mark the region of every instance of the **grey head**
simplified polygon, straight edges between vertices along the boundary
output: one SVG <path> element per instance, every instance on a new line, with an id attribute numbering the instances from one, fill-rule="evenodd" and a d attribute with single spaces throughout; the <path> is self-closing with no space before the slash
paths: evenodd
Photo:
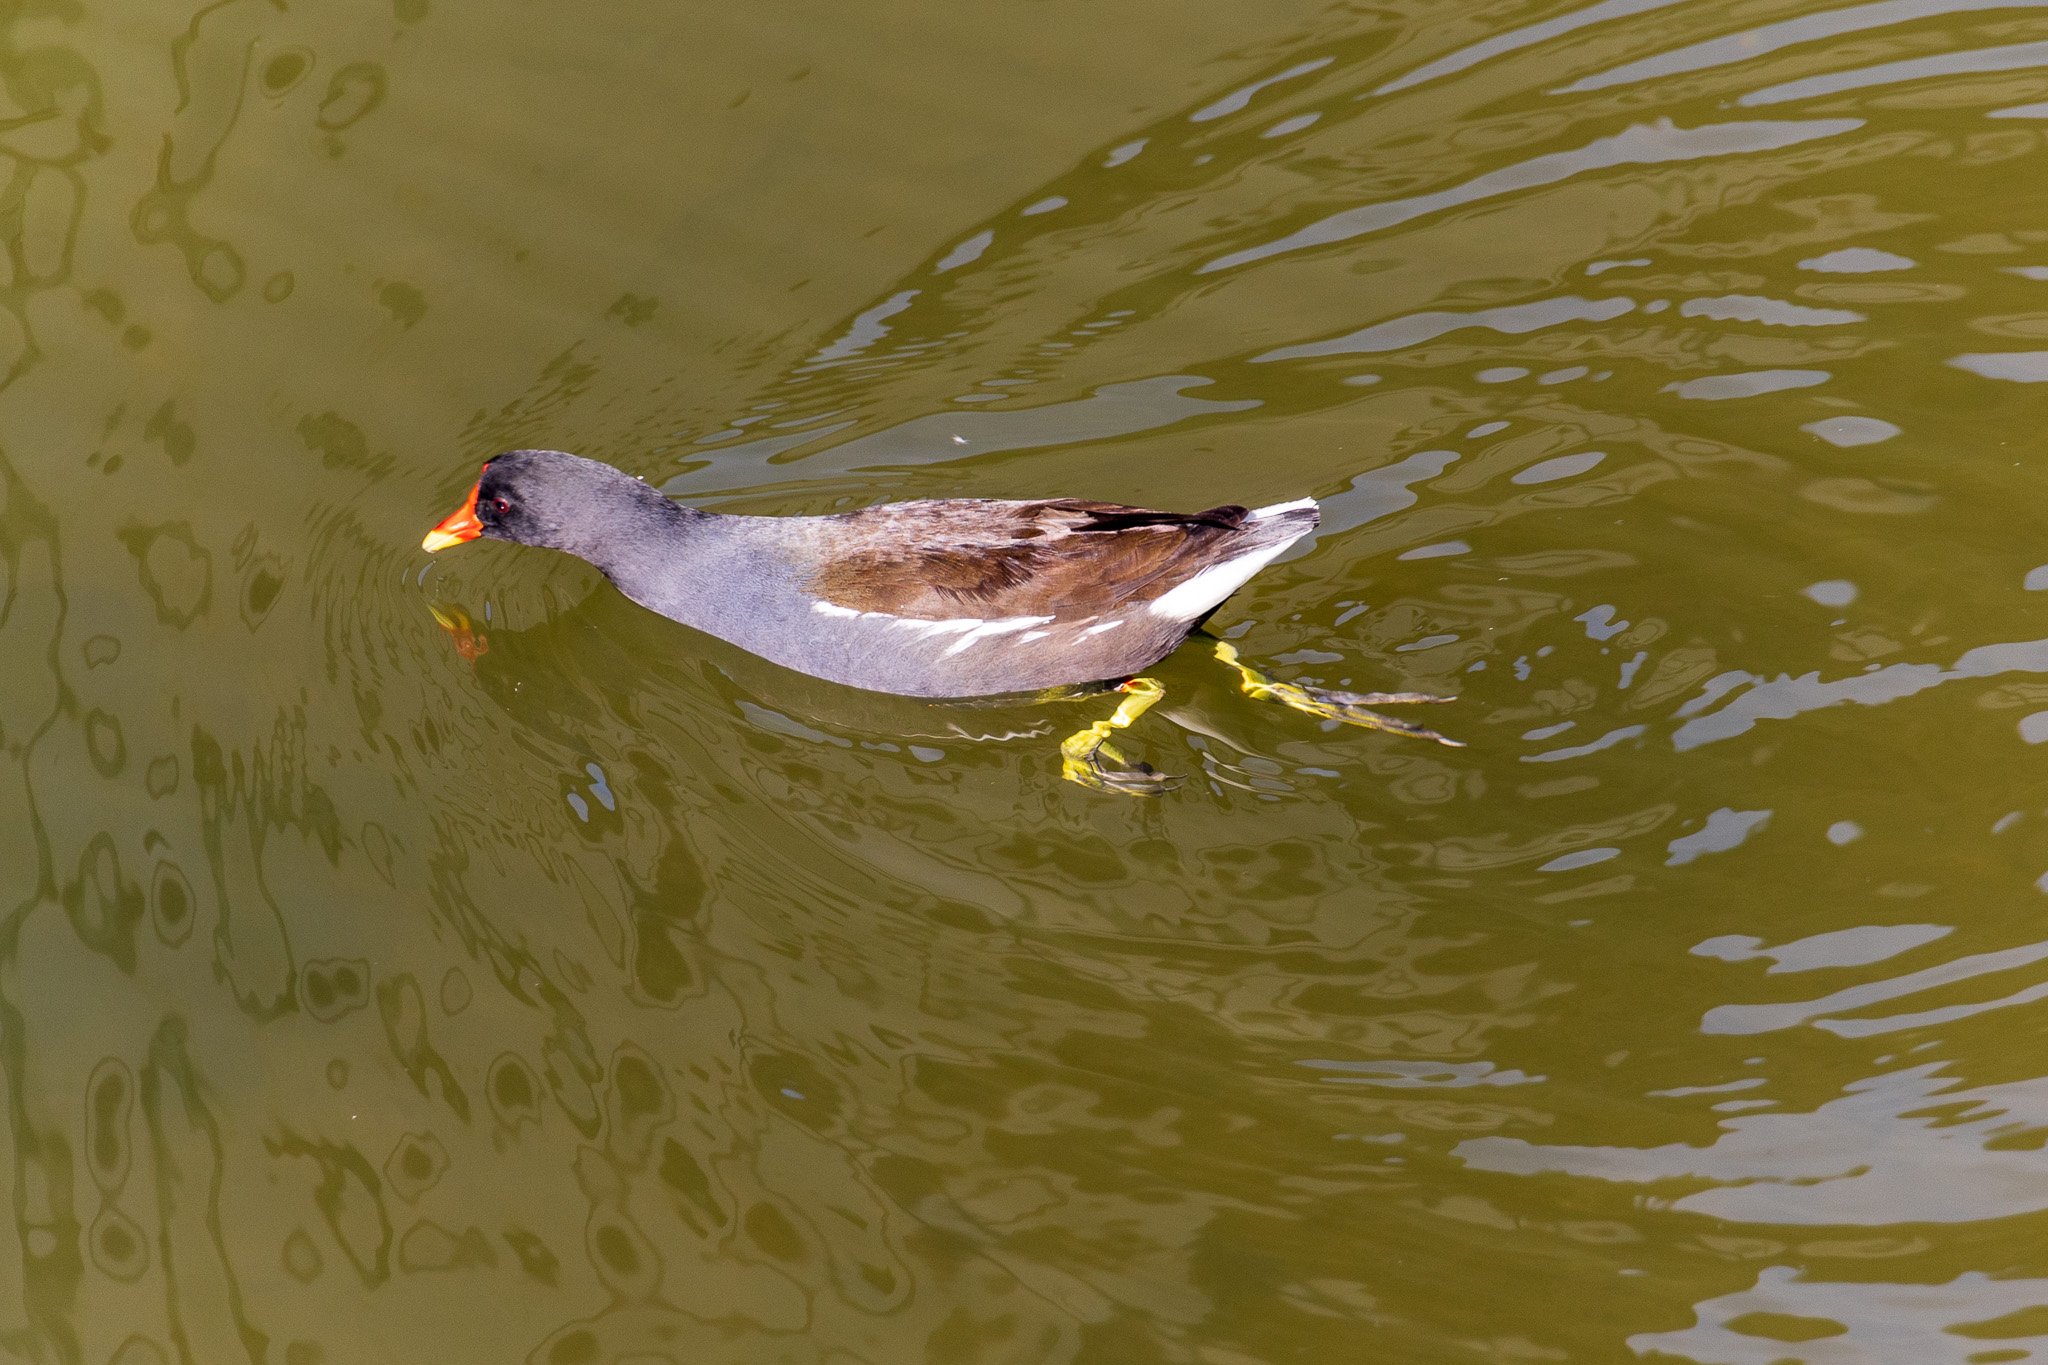
<path id="1" fill-rule="evenodd" d="M 609 572 L 632 547 L 669 539 L 705 515 L 671 501 L 658 490 L 612 466 L 565 452 L 528 449 L 501 453 L 485 465 L 477 487 L 475 514 L 484 536 L 571 553 Z"/>

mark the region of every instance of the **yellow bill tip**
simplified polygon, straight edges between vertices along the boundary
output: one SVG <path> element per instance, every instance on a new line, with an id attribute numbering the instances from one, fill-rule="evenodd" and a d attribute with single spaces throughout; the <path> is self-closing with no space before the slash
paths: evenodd
<path id="1" fill-rule="evenodd" d="M 461 507 L 430 530 L 422 540 L 422 549 L 431 553 L 478 538 L 484 529 L 477 515 L 477 503 L 481 484 L 470 489 Z"/>

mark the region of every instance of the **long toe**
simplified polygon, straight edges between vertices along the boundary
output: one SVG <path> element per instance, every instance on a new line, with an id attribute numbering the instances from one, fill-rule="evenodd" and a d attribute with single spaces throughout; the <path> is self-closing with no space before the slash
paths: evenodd
<path id="1" fill-rule="evenodd" d="M 1359 694 L 1333 690 L 1319 694 L 1333 702 L 1359 706 L 1425 704 L 1440 704 L 1454 702 L 1458 698 L 1414 692 L 1376 693 Z"/>
<path id="2" fill-rule="evenodd" d="M 1385 693 L 1365 694 L 1298 686 L 1306 704 L 1299 708 L 1344 723 L 1418 739 L 1430 740 L 1449 747 L 1464 747 L 1462 743 L 1420 724 L 1383 714 L 1370 708 L 1375 705 L 1444 702 L 1452 699 L 1417 693 Z"/>
<path id="3" fill-rule="evenodd" d="M 1102 773 L 1103 789 L 1136 796 L 1158 796 L 1182 786 L 1185 780 L 1184 776 L 1162 772 L 1148 764 L 1139 762 L 1122 769 L 1106 770 Z"/>
<path id="4" fill-rule="evenodd" d="M 1450 747 L 1464 747 L 1463 743 L 1449 738 L 1423 725 L 1385 715 L 1359 705 L 1342 705 L 1331 708 L 1330 716 L 1345 723 L 1413 738 L 1428 740 Z"/>
<path id="5" fill-rule="evenodd" d="M 1063 777 L 1091 790 L 1114 792 L 1138 796 L 1156 796 L 1180 786 L 1184 780 L 1181 776 L 1163 773 L 1144 761 L 1122 760 L 1119 754 L 1114 761 L 1099 750 L 1080 759 L 1071 759 L 1063 764 Z"/>
<path id="6" fill-rule="evenodd" d="M 1217 641 L 1216 657 L 1239 674 L 1241 691 L 1256 699 L 1274 701 L 1319 718 L 1436 742 L 1453 748 L 1464 745 L 1422 725 L 1389 717 L 1371 709 L 1375 705 L 1428 704 L 1454 700 L 1426 693 L 1358 693 L 1276 681 L 1242 661 L 1229 642 Z"/>

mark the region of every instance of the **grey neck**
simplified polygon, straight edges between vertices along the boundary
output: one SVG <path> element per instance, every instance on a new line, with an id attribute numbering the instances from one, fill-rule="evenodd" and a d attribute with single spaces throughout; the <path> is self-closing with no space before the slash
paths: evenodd
<path id="1" fill-rule="evenodd" d="M 627 598 L 666 617 L 728 639 L 735 639 L 735 629 L 758 614 L 757 594 L 772 581 L 780 581 L 780 567 L 735 532 L 737 520 L 678 504 L 649 488 L 651 499 L 639 499 L 615 518 L 604 534 L 573 546 L 561 546 L 596 566 Z"/>
<path id="2" fill-rule="evenodd" d="M 629 596 L 639 600 L 699 556 L 703 531 L 716 519 L 710 514 L 672 501 L 655 490 L 635 482 L 631 494 L 612 503 L 601 520 L 572 528 L 565 527 L 556 547 L 590 562 Z"/>

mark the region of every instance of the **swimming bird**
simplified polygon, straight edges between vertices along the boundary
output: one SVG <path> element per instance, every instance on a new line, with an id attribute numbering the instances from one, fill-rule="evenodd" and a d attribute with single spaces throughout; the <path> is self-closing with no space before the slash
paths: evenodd
<path id="1" fill-rule="evenodd" d="M 1231 594 L 1320 521 L 1309 498 L 1253 509 L 1231 504 L 1183 514 L 1073 498 L 1032 500 L 944 499 L 894 503 L 823 516 L 721 515 L 686 506 L 612 465 L 555 450 L 515 450 L 490 459 L 459 509 L 430 530 L 421 546 L 431 553 L 484 536 L 562 551 L 591 563 L 634 603 L 788 668 L 852 687 L 915 697 L 966 698 L 1111 686 L 1125 694 L 1113 714 L 1063 741 L 1062 775 L 1087 787 L 1141 794 L 1162 790 L 1177 780 L 1126 757 L 1110 740 L 1164 695 L 1160 683 L 1141 674 L 1181 645 Z M 1242 691 L 1327 719 L 1455 745 L 1430 729 L 1372 711 L 1373 706 L 1449 700 L 1416 693 L 1353 694 L 1274 680 L 1242 661 L 1228 642 L 1217 640 L 1216 657 L 1237 671 Z"/>

